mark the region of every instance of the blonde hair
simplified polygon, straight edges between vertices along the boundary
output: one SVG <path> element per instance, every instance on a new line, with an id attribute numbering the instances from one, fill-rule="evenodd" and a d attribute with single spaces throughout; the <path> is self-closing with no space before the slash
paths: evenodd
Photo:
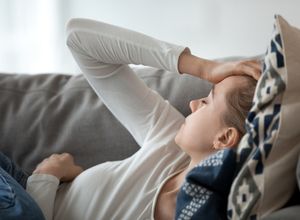
<path id="1" fill-rule="evenodd" d="M 226 97 L 228 109 L 223 117 L 223 120 L 226 126 L 235 127 L 238 131 L 241 138 L 246 132 L 245 125 L 245 121 L 249 111 L 250 111 L 256 86 L 257 81 L 253 78 L 249 76 L 245 76 L 245 83 L 243 83 L 240 86 L 236 87 L 229 92 Z"/>

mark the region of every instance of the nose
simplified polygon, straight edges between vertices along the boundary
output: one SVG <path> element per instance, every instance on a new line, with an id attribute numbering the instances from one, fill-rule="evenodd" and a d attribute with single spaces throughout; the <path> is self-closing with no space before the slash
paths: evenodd
<path id="1" fill-rule="evenodd" d="M 189 105 L 192 113 L 196 111 L 198 108 L 203 106 L 206 102 L 206 98 L 203 98 L 199 99 L 190 101 Z"/>
<path id="2" fill-rule="evenodd" d="M 191 110 L 192 113 L 195 112 L 198 106 L 198 100 L 192 100 L 191 102 L 190 100 L 189 106 Z"/>

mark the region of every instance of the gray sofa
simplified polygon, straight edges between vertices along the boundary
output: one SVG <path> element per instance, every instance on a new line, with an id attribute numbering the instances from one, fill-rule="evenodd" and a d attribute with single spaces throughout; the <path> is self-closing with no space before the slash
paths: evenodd
<path id="1" fill-rule="evenodd" d="M 12 74 L 0 73 L 0 150 L 11 158 L 26 171 L 31 172 L 40 161 L 53 153 L 69 152 L 74 155 L 76 162 L 85 168 L 107 161 L 124 159 L 137 151 L 138 146 L 124 127 L 119 123 L 98 98 L 82 75 L 48 74 L 29 75 L 25 74 Z M 205 96 L 209 93 L 211 85 L 205 81 L 186 75 L 181 76 L 173 73 L 148 67 L 135 66 L 136 72 L 147 85 L 157 91 L 185 116 L 190 113 L 188 105 L 190 100 Z M 300 219 L 300 207 L 292 205 L 299 204 L 299 193 L 295 195 L 288 208 L 278 211 L 266 218 L 270 220 L 289 219 Z M 300 163 L 298 166 L 300 171 Z"/>
<path id="2" fill-rule="evenodd" d="M 31 172 L 40 161 L 51 154 L 57 152 L 68 152 L 74 155 L 76 161 L 85 168 L 107 161 L 123 159 L 134 153 L 138 149 L 138 145 L 123 126 L 112 115 L 96 95 L 82 75 L 48 74 L 31 75 L 21 74 L 7 74 L 1 73 L 0 78 L 0 150 L 10 157 L 27 171 Z M 164 98 L 168 100 L 185 115 L 189 114 L 188 104 L 191 99 L 206 96 L 210 89 L 210 83 L 186 75 L 181 77 L 177 74 L 148 67 L 142 68 L 137 66 L 135 69 L 148 86 L 158 91 Z"/>

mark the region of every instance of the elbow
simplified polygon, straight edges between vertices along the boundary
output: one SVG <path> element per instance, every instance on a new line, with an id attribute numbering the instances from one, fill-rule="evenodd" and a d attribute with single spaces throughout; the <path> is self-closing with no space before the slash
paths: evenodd
<path id="1" fill-rule="evenodd" d="M 81 51 L 82 47 L 81 49 L 80 32 L 80 31 L 84 30 L 84 24 L 86 19 L 76 18 L 71 18 L 66 25 L 66 44 L 71 51 L 77 50 Z"/>
<path id="2" fill-rule="evenodd" d="M 72 36 L 76 29 L 77 21 L 77 19 L 71 19 L 71 21 L 70 19 L 66 25 L 66 44 L 70 49 L 72 42 Z"/>
<path id="3" fill-rule="evenodd" d="M 79 28 L 80 19 L 76 18 L 72 18 L 74 19 L 70 19 L 66 25 L 66 43 L 68 47 L 71 47 L 72 43 L 74 40 L 74 35 L 76 35 L 76 32 Z"/>
<path id="4" fill-rule="evenodd" d="M 69 20 L 66 25 L 66 42 L 67 46 L 71 49 L 76 49 L 74 48 L 80 47 L 81 43 L 80 39 L 82 36 L 82 34 L 90 32 L 91 30 L 95 28 L 93 25 L 93 20 L 81 18 L 73 18 Z"/>
<path id="5" fill-rule="evenodd" d="M 66 25 L 66 31 L 67 37 L 73 32 L 79 29 L 79 24 L 82 22 L 79 22 L 83 19 L 77 18 L 73 18 L 69 20 Z"/>
<path id="6" fill-rule="evenodd" d="M 68 36 L 75 32 L 75 33 L 79 31 L 87 31 L 87 32 L 91 29 L 92 29 L 96 28 L 95 21 L 90 19 L 80 18 L 73 18 L 69 20 L 66 25 L 66 32 L 67 36 Z"/>
<path id="7" fill-rule="evenodd" d="M 77 18 L 73 18 L 69 20 L 66 25 L 66 31 L 67 43 L 69 39 L 72 39 L 72 36 L 76 35 L 81 31 L 87 31 L 89 27 L 89 19 Z"/>

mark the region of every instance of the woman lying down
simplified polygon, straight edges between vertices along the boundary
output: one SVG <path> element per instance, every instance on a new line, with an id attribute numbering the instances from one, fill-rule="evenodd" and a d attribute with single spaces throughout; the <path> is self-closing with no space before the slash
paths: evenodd
<path id="1" fill-rule="evenodd" d="M 67 26 L 67 44 L 86 78 L 97 94 L 115 116 L 129 131 L 140 146 L 140 150 L 131 157 L 121 161 L 103 163 L 84 171 L 74 163 L 72 156 L 66 153 L 53 155 L 41 162 L 29 178 L 27 184 L 27 190 L 36 201 L 47 219 L 76 220 L 123 219 L 127 220 L 146 219 L 169 219 L 180 218 L 175 216 L 177 195 L 185 180 L 185 176 L 198 164 L 206 158 L 223 149 L 236 147 L 245 132 L 244 123 L 247 113 L 250 109 L 257 79 L 260 75 L 260 64 L 256 61 L 227 62 L 223 63 L 206 60 L 192 55 L 188 48 L 161 41 L 130 30 L 91 20 L 83 19 L 72 19 Z M 207 97 L 191 101 L 190 106 L 192 113 L 186 118 L 160 96 L 145 85 L 127 64 L 141 64 L 158 68 L 181 74 L 186 73 L 212 82 L 214 86 Z"/>

